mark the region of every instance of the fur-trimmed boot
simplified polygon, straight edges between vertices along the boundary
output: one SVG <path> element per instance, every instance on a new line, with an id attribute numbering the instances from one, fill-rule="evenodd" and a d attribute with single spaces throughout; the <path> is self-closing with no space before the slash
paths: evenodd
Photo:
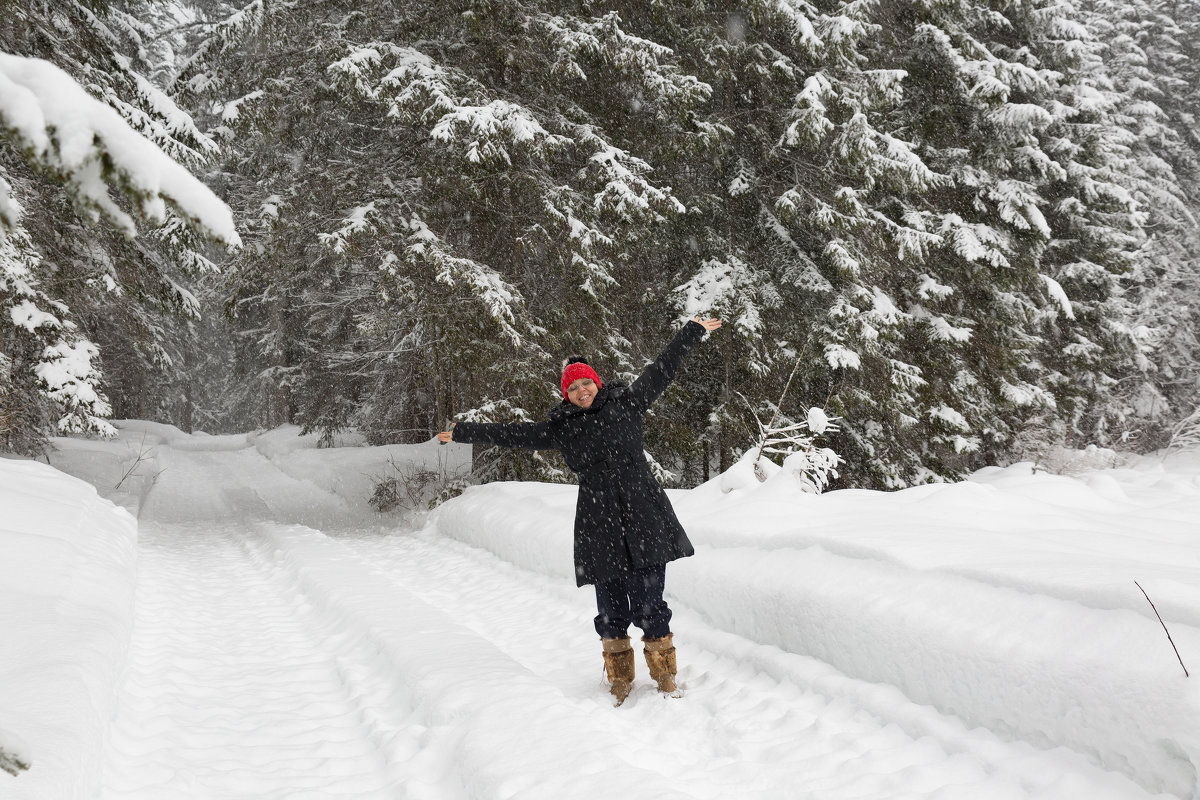
<path id="1" fill-rule="evenodd" d="M 630 638 L 627 636 L 619 638 L 602 638 L 604 660 L 606 673 L 611 686 L 610 691 L 616 699 L 615 705 L 620 706 L 630 693 L 635 675 L 635 658 Z"/>
<path id="2" fill-rule="evenodd" d="M 665 636 L 656 638 L 643 637 L 645 659 L 651 676 L 657 683 L 659 691 L 668 694 L 674 694 L 678 691 L 675 677 L 677 673 L 676 651 L 673 645 L 673 633 Z"/>

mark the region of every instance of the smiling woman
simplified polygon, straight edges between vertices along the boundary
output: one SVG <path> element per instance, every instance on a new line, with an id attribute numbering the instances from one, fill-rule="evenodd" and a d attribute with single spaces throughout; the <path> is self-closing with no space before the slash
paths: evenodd
<path id="1" fill-rule="evenodd" d="M 602 640 L 606 671 L 618 706 L 631 690 L 634 674 L 634 656 L 627 629 L 632 624 L 642 629 L 647 665 L 661 692 L 675 694 L 676 657 L 670 625 L 671 612 L 663 597 L 666 563 L 695 553 L 666 496 L 646 464 L 643 443 L 643 415 L 671 381 L 683 359 L 706 333 L 721 327 L 721 320 L 696 318 L 682 328 L 669 345 L 632 385 L 604 384 L 594 369 L 578 356 L 569 359 L 559 379 L 564 401 L 552 410 L 546 422 L 505 424 L 461 423 L 438 435 L 439 440 L 533 449 L 557 449 L 580 480 L 574 527 L 574 556 L 577 585 L 595 584 L 598 612 L 594 624 Z"/>
<path id="2" fill-rule="evenodd" d="M 585 359 L 579 356 L 571 356 L 567 361 L 560 383 L 565 399 L 573 404 L 582 408 L 589 408 L 598 391 L 603 385 L 597 373 L 587 364 Z"/>

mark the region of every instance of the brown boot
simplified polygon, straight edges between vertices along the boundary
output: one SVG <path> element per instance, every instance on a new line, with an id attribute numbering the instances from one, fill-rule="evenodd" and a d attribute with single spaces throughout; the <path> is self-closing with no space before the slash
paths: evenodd
<path id="1" fill-rule="evenodd" d="M 611 685 L 610 691 L 616 699 L 615 705 L 620 706 L 630 693 L 634 676 L 635 658 L 629 636 L 618 638 L 608 638 L 602 639 L 604 660 L 607 677 Z"/>
<path id="2" fill-rule="evenodd" d="M 651 677 L 657 682 L 659 691 L 670 694 L 677 692 L 675 677 L 677 673 L 676 651 L 673 645 L 673 633 L 659 638 L 649 638 L 643 637 L 645 659 L 647 663 Z"/>

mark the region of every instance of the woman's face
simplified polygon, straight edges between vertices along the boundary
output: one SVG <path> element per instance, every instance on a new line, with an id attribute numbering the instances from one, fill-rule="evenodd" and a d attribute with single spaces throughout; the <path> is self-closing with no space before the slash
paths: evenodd
<path id="1" fill-rule="evenodd" d="M 597 392 L 597 388 L 595 382 L 590 378 L 581 378 L 572 382 L 567 388 L 567 398 L 573 404 L 582 408 L 589 408 L 593 401 Z"/>

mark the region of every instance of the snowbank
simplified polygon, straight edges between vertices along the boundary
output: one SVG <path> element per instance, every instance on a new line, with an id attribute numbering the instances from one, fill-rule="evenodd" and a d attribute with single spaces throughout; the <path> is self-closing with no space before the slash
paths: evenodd
<path id="1" fill-rule="evenodd" d="M 136 516 L 162 469 L 157 457 L 160 446 L 188 439 L 188 435 L 172 425 L 138 421 L 118 420 L 113 423 L 119 435 L 111 439 L 92 439 L 69 437 L 56 437 L 51 440 L 53 447 L 48 459 L 53 467 L 93 485 L 102 497 L 122 507 Z"/>
<path id="2" fill-rule="evenodd" d="M 910 699 L 1012 740 L 1025 740 L 1045 749 L 1068 747 L 1103 769 L 1124 773 L 1150 791 L 1192 798 L 1200 761 L 1200 684 L 1186 678 L 1151 608 L 1133 582 L 1138 579 L 1160 610 L 1184 659 L 1200 670 L 1200 561 L 1196 554 L 1200 499 L 1200 459 L 1144 460 L 1130 467 L 1068 477 L 1035 473 L 1029 464 L 983 471 L 964 483 L 918 487 L 893 493 L 852 490 L 810 496 L 787 470 L 777 470 L 760 485 L 744 463 L 695 490 L 669 493 L 698 553 L 669 567 L 669 594 L 715 626 L 755 641 L 820 659 L 848 676 L 898 688 Z M 530 570 L 571 580 L 571 530 L 576 491 L 573 487 L 501 483 L 474 488 L 442 507 L 433 519 L 439 531 Z"/>
<path id="3" fill-rule="evenodd" d="M 137 515 L 158 478 L 172 479 L 170 451 L 209 452 L 256 451 L 291 478 L 311 484 L 313 498 L 331 496 L 341 501 L 332 517 L 328 515 L 320 521 L 331 528 L 358 527 L 379 523 L 394 524 L 396 517 L 378 515 L 368 503 L 376 484 L 384 477 L 421 480 L 420 473 L 437 478 L 427 485 L 419 506 L 445 481 L 469 474 L 471 448 L 464 444 L 439 445 L 435 439 L 416 445 L 367 446 L 363 437 L 352 432 L 335 436 L 332 447 L 319 447 L 319 434 L 300 435 L 300 426 L 288 425 L 247 434 L 211 435 L 199 431 L 189 434 L 172 425 L 138 420 L 115 420 L 120 436 L 110 440 L 56 438 L 51 464 L 96 486 L 103 496 Z"/>
<path id="4" fill-rule="evenodd" d="M 32 769 L 15 778 L 0 772 L 0 796 L 7 798 L 61 798 L 79 796 L 81 789 L 98 786 L 101 759 L 115 707 L 120 675 L 125 661 L 132 627 L 137 528 L 131 514 L 98 496 L 94 487 L 42 463 L 0 459 L 0 657 L 0 746 L 13 749 L 32 763 Z"/>
<path id="5" fill-rule="evenodd" d="M 419 500 L 410 504 L 423 507 L 429 493 L 435 486 L 456 478 L 470 475 L 471 446 L 453 443 L 441 446 L 435 438 L 418 445 L 365 446 L 363 437 L 353 432 L 335 436 L 332 447 L 318 447 L 319 434 L 301 435 L 299 426 L 282 426 L 275 429 L 249 435 L 249 443 L 283 472 L 294 478 L 307 481 L 344 499 L 349 507 L 361 510 L 361 518 L 378 518 L 368 504 L 377 483 L 390 476 L 402 482 L 411 481 Z M 418 491 L 422 477 L 434 478 L 423 492 Z"/>

